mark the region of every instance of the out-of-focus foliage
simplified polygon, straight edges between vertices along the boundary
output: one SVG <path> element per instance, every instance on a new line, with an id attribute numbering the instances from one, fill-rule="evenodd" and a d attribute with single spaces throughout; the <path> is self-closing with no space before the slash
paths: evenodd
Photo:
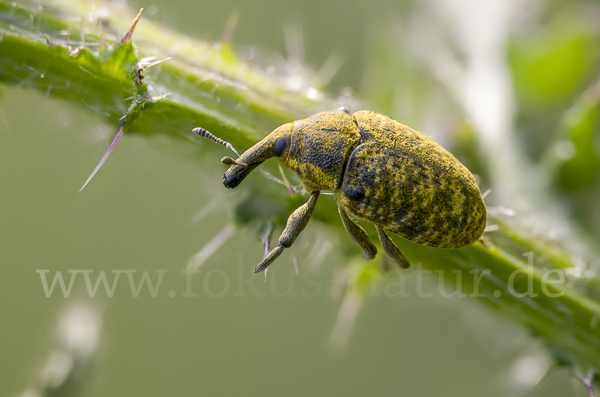
<path id="1" fill-rule="evenodd" d="M 538 24 L 522 26 L 515 31 L 508 54 L 513 74 L 516 98 L 519 111 L 516 125 L 520 140 L 533 163 L 538 165 L 542 173 L 547 175 L 548 182 L 574 215 L 578 222 L 591 233 L 596 241 L 600 238 L 600 211 L 596 203 L 600 193 L 600 179 L 597 172 L 600 167 L 600 127 L 598 123 L 600 71 L 600 32 L 597 21 L 599 14 L 598 5 L 594 2 L 564 2 L 556 1 L 540 6 Z"/>
<path id="2" fill-rule="evenodd" d="M 557 153 L 560 157 L 556 179 L 557 188 L 567 191 L 574 191 L 588 188 L 594 181 L 600 166 L 600 159 L 598 155 L 598 146 L 595 138 L 599 132 L 598 115 L 600 104 L 597 91 L 593 96 L 589 94 L 578 100 L 570 111 L 565 117 L 564 128 L 566 133 L 563 141 L 557 144 Z"/>

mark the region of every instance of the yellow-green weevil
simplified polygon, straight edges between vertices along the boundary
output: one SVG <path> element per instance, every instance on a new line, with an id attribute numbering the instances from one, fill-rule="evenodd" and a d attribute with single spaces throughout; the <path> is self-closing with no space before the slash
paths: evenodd
<path id="1" fill-rule="evenodd" d="M 482 234 L 486 224 L 486 208 L 475 178 L 468 169 L 451 154 L 429 138 L 394 120 L 372 111 L 360 111 L 351 115 L 342 111 L 320 113 L 307 118 L 282 125 L 234 160 L 226 157 L 222 162 L 230 165 L 223 178 L 224 187 L 235 188 L 260 164 L 271 157 L 276 157 L 296 174 L 311 197 L 291 214 L 277 246 L 254 269 L 257 274 L 266 269 L 285 249 L 290 247 L 308 223 L 321 191 L 326 190 L 333 192 L 343 224 L 352 238 L 363 250 L 365 257 L 373 259 L 378 251 L 363 228 L 352 220 L 349 215 L 374 223 L 384 251 L 404 269 L 410 265 L 401 251 L 387 235 L 386 231 L 392 232 L 416 243 L 439 248 L 458 248 L 475 243 Z M 237 154 L 230 144 L 220 140 L 201 128 L 194 131 L 229 147 Z"/>

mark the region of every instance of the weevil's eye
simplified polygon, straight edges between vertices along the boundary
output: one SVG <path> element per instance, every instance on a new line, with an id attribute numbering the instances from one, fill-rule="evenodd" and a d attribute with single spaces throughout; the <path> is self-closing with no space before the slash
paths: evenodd
<path id="1" fill-rule="evenodd" d="M 274 150 L 275 156 L 280 157 L 287 145 L 287 142 L 285 138 L 278 138 L 275 142 L 274 146 Z"/>

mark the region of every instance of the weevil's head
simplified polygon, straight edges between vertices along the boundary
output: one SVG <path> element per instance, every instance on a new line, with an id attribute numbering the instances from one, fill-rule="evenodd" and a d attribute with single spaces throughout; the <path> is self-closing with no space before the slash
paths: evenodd
<path id="1" fill-rule="evenodd" d="M 268 159 L 274 157 L 285 163 L 290 150 L 293 128 L 293 123 L 288 123 L 277 128 L 267 136 L 242 154 L 235 162 L 242 165 L 231 165 L 224 175 L 223 179 L 223 183 L 226 188 L 235 188 L 243 181 L 245 177 L 263 162 Z"/>

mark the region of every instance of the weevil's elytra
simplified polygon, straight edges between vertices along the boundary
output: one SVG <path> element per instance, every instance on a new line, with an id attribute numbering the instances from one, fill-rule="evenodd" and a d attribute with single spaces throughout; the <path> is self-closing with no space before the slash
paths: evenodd
<path id="1" fill-rule="evenodd" d="M 297 174 L 310 196 L 309 201 L 291 214 L 277 246 L 255 268 L 256 273 L 264 270 L 287 248 L 291 245 L 306 226 L 314 208 L 321 190 L 332 190 L 344 225 L 352 238 L 363 250 L 367 258 L 373 258 L 377 251 L 364 229 L 353 221 L 348 214 L 375 224 L 384 251 L 402 267 L 408 267 L 409 263 L 385 232 L 392 232 L 417 243 L 440 248 L 458 248 L 474 243 L 482 235 L 486 222 L 486 208 L 475 179 L 468 169 L 450 153 L 427 137 L 396 121 L 372 111 L 361 111 L 351 115 L 341 111 L 320 113 L 305 119 L 282 125 L 241 155 L 235 162 L 247 166 L 231 165 L 223 177 L 226 188 L 236 188 L 249 173 L 268 158 L 276 157 Z"/>

